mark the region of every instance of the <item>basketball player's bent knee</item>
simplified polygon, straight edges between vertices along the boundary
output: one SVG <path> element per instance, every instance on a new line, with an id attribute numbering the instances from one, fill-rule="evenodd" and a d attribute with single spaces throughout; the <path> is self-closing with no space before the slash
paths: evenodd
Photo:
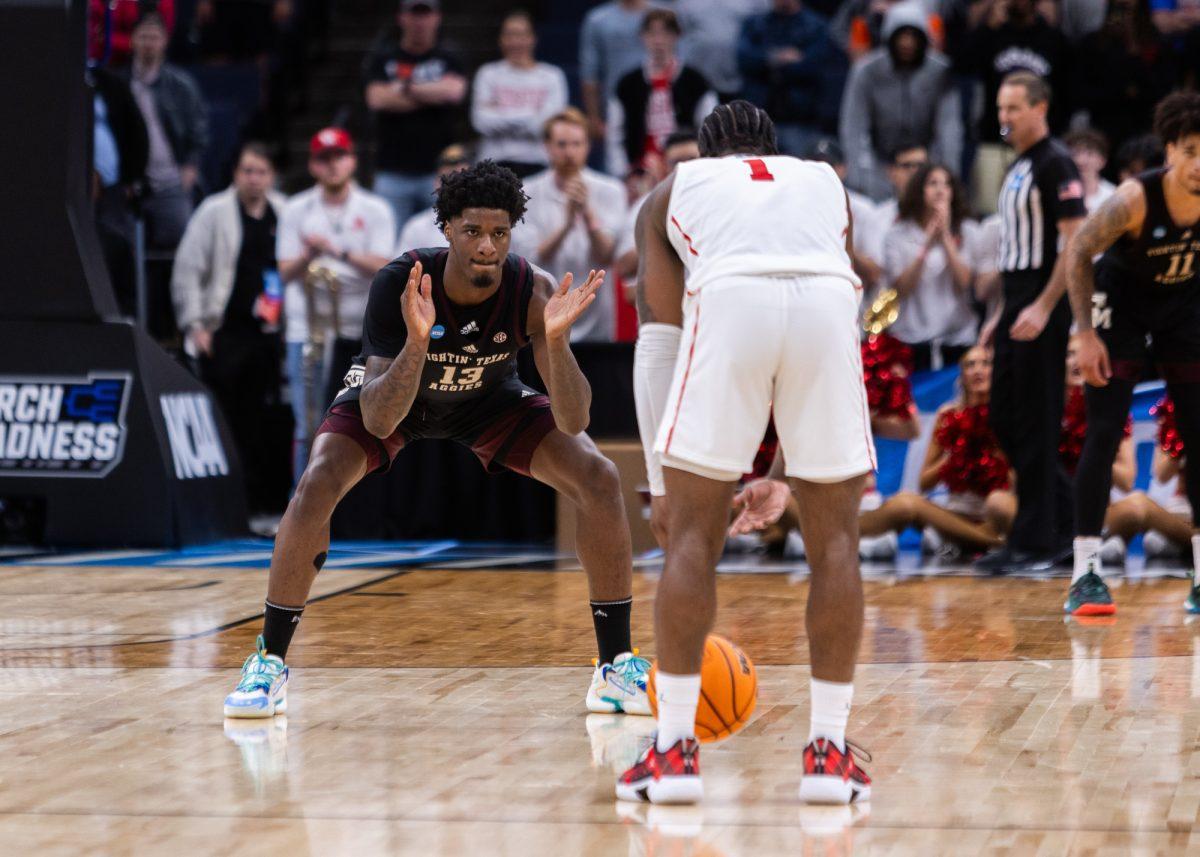
<path id="1" fill-rule="evenodd" d="M 354 451 L 348 456 L 332 453 L 326 450 L 311 459 L 297 486 L 295 494 L 289 506 L 289 511 L 304 516 L 328 517 L 343 495 L 360 477 L 363 462 L 353 460 Z"/>

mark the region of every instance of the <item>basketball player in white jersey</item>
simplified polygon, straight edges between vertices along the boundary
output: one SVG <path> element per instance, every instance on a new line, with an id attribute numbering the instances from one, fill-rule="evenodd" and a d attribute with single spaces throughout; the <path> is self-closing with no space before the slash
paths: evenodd
<path id="1" fill-rule="evenodd" d="M 806 801 L 842 803 L 869 798 L 870 780 L 857 765 L 844 739 L 863 620 L 863 597 L 858 560 L 858 509 L 866 477 L 875 467 L 857 326 L 862 286 L 851 265 L 852 226 L 845 189 L 829 165 L 777 155 L 775 128 L 766 113 L 743 100 L 716 107 L 698 134 L 702 158 L 681 165 L 650 194 L 638 218 L 640 332 L 634 364 L 638 414 L 657 511 L 666 518 L 666 560 L 656 600 L 658 727 L 656 743 L 617 782 L 618 798 L 663 803 L 693 803 L 703 796 L 693 724 L 699 695 L 702 651 L 716 612 L 715 566 L 721 554 L 735 483 L 750 467 L 773 410 L 790 484 L 798 496 L 812 578 L 806 618 L 812 663 L 812 719 L 799 795 Z"/>

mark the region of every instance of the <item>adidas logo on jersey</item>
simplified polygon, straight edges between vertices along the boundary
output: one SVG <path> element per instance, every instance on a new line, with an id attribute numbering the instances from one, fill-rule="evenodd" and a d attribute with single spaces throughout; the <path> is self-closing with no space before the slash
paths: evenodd
<path id="1" fill-rule="evenodd" d="M 460 334 L 466 335 L 479 329 L 477 322 L 474 319 L 460 329 Z"/>
<path id="2" fill-rule="evenodd" d="M 475 345 L 467 343 L 463 348 L 464 351 L 471 354 L 474 354 L 478 352 L 478 349 Z"/>

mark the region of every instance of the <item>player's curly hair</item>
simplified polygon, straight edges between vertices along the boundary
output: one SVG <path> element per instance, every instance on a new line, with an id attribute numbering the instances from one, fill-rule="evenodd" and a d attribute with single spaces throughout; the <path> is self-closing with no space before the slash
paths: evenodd
<path id="1" fill-rule="evenodd" d="M 452 219 L 461 215 L 466 208 L 478 208 L 502 210 L 508 212 L 512 226 L 524 217 L 528 197 L 524 192 L 520 178 L 511 170 L 498 164 L 492 160 L 484 160 L 472 167 L 442 176 L 434 207 L 438 226 L 442 228 Z"/>
<path id="2" fill-rule="evenodd" d="M 1200 93 L 1189 91 L 1177 91 L 1165 97 L 1156 107 L 1153 125 L 1155 133 L 1163 143 L 1177 143 L 1187 136 L 1200 134 Z"/>
<path id="3" fill-rule="evenodd" d="M 718 157 L 730 154 L 741 153 L 764 155 L 777 155 L 778 151 L 775 127 L 771 119 L 765 111 L 744 100 L 735 100 L 725 104 L 718 105 L 703 121 L 698 137 L 701 157 Z"/>

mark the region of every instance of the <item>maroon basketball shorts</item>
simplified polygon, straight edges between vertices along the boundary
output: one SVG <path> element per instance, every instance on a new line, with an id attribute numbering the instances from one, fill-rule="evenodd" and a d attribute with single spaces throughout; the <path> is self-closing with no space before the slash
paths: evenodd
<path id="1" fill-rule="evenodd" d="M 422 403 L 418 398 L 407 416 L 388 438 L 377 438 L 364 428 L 358 401 L 354 399 L 337 402 L 329 410 L 316 434 L 333 433 L 344 435 L 356 441 L 368 456 L 368 472 L 388 469 L 400 449 L 414 441 L 422 439 L 449 439 L 468 447 L 474 452 L 489 473 L 498 473 L 505 469 L 529 476 L 532 457 L 542 440 L 555 426 L 548 398 L 511 376 L 490 391 L 460 403 Z"/>

